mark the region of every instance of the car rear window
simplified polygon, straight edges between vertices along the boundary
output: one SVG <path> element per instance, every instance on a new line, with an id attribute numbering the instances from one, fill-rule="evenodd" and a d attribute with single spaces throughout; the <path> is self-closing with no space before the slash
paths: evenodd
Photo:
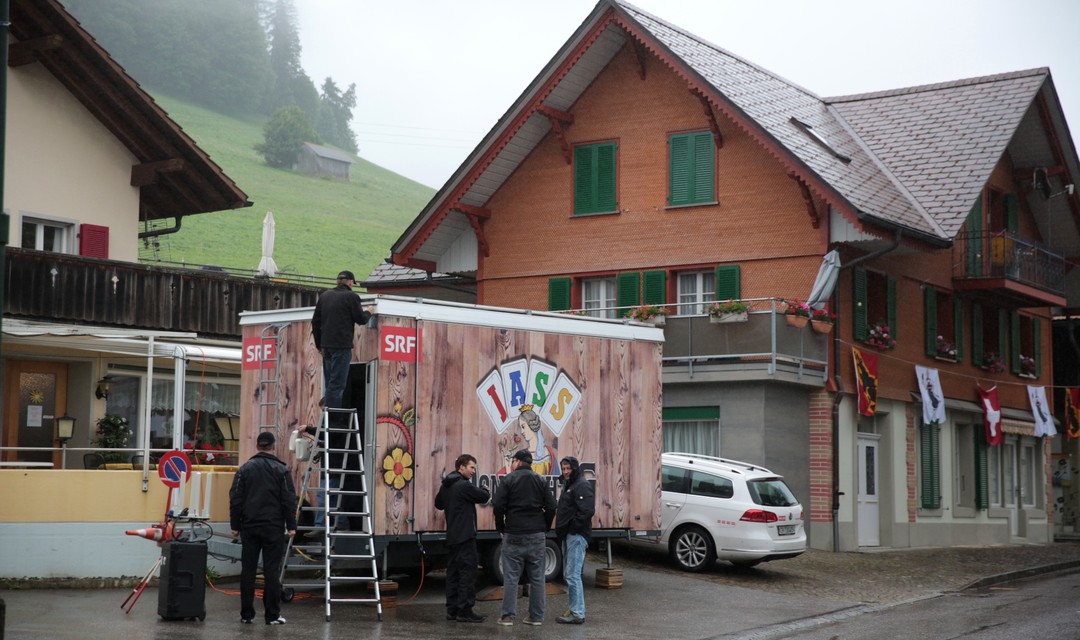
<path id="1" fill-rule="evenodd" d="M 783 480 L 779 478 L 764 478 L 748 481 L 748 488 L 753 502 L 761 506 L 788 507 L 797 505 L 798 501 Z"/>
<path id="2" fill-rule="evenodd" d="M 721 477 L 696 471 L 693 471 L 691 477 L 691 494 L 694 495 L 719 498 L 732 498 L 734 491 L 732 481 L 726 478 Z"/>

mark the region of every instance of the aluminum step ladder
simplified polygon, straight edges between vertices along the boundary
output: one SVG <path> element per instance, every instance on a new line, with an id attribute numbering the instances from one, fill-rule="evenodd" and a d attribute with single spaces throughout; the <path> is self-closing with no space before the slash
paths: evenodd
<path id="1" fill-rule="evenodd" d="M 290 540 L 282 568 L 282 587 L 290 589 L 324 589 L 326 621 L 331 621 L 332 604 L 375 604 L 378 620 L 382 621 L 382 601 L 372 532 L 371 499 L 367 487 L 361 433 L 355 409 L 324 408 L 307 464 L 302 484 L 302 496 L 313 491 L 324 495 L 325 510 L 316 505 L 304 505 L 302 497 L 298 506 L 298 517 L 303 512 L 314 512 L 314 525 L 298 527 L 296 536 Z M 370 595 L 358 596 L 354 593 L 342 593 L 346 588 L 367 585 Z M 342 528 L 345 520 L 349 522 L 349 529 Z M 350 509 L 344 508 L 346 501 L 351 502 Z M 321 580 L 311 576 L 321 572 Z"/>

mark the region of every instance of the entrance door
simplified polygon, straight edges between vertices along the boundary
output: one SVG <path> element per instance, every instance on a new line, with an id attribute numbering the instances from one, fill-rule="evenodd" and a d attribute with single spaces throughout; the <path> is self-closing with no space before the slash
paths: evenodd
<path id="1" fill-rule="evenodd" d="M 1019 536 L 1019 502 L 1018 498 L 1020 490 L 1017 471 L 1017 443 L 1015 437 L 1009 437 L 1003 442 L 1001 456 L 1003 493 L 1002 498 L 1002 506 L 1009 511 L 1010 536 Z"/>
<path id="2" fill-rule="evenodd" d="M 66 412 L 67 365 L 63 363 L 13 360 L 8 363 L 6 374 L 5 418 L 2 438 L 4 447 L 56 447 L 56 418 Z M 4 451 L 3 459 L 7 461 L 40 462 L 52 462 L 56 468 L 61 466 L 60 451 Z"/>
<path id="3" fill-rule="evenodd" d="M 879 437 L 860 433 L 857 446 L 858 464 L 857 525 L 859 547 L 880 546 L 880 535 L 877 452 Z"/>

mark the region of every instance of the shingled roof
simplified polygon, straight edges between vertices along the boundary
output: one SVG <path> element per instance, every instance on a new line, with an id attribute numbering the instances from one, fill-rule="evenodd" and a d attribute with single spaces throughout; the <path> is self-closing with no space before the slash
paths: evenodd
<path id="1" fill-rule="evenodd" d="M 140 220 L 160 219 L 250 206 L 247 196 L 94 39 L 57 0 L 12 0 L 10 32 L 15 41 L 10 47 L 9 67 L 38 63 L 56 78 L 138 161 L 132 168 L 131 185 L 140 188 Z"/>
<path id="2" fill-rule="evenodd" d="M 873 94 L 826 99 L 622 0 L 601 0 L 594 10 L 392 247 L 396 263 L 427 268 L 437 264 L 464 235 L 472 232 L 468 219 L 456 208 L 462 205 L 481 207 L 552 128 L 548 119 L 537 111 L 545 107 L 568 111 L 629 37 L 655 55 L 694 90 L 756 140 L 793 175 L 820 196 L 860 232 L 882 236 L 897 228 L 907 235 L 938 245 L 951 243 L 995 166 L 1020 131 L 1055 129 L 1051 136 L 1059 146 L 1052 159 L 1048 136 L 1035 133 L 1033 146 L 1043 147 L 1028 158 L 1038 166 L 1065 165 L 1068 182 L 1080 182 L 1080 166 L 1046 68 Z M 1076 222 L 1072 221 L 1071 236 L 1076 237 Z"/>

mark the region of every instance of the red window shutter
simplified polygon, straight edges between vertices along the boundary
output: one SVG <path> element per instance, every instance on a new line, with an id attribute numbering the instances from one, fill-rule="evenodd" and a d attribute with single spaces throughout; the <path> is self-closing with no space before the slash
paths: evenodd
<path id="1" fill-rule="evenodd" d="M 80 255 L 89 257 L 102 258 L 107 259 L 109 256 L 109 228 L 105 226 L 94 225 L 85 223 L 80 225 Z"/>

